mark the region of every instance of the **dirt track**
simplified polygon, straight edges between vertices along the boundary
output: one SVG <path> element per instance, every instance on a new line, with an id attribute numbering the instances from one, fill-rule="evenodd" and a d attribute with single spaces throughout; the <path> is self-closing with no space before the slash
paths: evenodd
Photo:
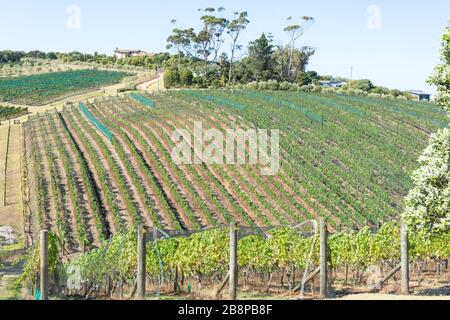
<path id="1" fill-rule="evenodd" d="M 0 226 L 5 225 L 12 226 L 19 238 L 23 238 L 23 208 L 22 208 L 21 171 L 22 133 L 22 129 L 20 125 L 11 124 L 11 128 L 10 135 L 8 153 L 6 162 L 6 154 L 8 139 L 8 124 L 4 124 L 0 126 L 0 202 Z M 6 206 L 4 206 L 4 190 L 6 184 Z M 5 174 L 5 165 L 6 167 L 6 177 Z"/>
<path id="2" fill-rule="evenodd" d="M 163 73 L 162 73 L 155 79 L 151 79 L 153 80 L 148 81 L 137 86 L 137 89 L 142 91 L 155 92 L 162 91 L 164 90 L 163 77 Z"/>

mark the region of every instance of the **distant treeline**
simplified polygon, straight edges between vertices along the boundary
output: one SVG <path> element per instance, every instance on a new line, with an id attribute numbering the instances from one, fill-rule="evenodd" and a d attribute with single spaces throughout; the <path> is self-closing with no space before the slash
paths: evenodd
<path id="1" fill-rule="evenodd" d="M 15 63 L 20 62 L 22 58 L 37 58 L 36 54 L 42 54 L 40 57 L 43 55 L 44 60 L 45 59 L 49 59 L 54 55 L 51 55 L 51 53 L 47 54 L 42 52 L 36 51 L 32 51 L 27 53 L 22 51 L 14 51 L 7 50 L 3 51 L 0 51 L 0 63 Z M 58 58 L 55 55 L 54 59 Z"/>
<path id="2" fill-rule="evenodd" d="M 125 65 L 140 66 L 150 68 L 154 68 L 157 66 L 162 66 L 165 60 L 170 58 L 170 53 L 161 53 L 151 57 L 149 56 L 141 56 L 118 59 L 114 56 L 109 56 L 105 54 L 100 54 L 96 52 L 93 54 L 88 54 L 75 51 L 69 53 L 53 52 L 48 52 L 48 53 L 36 50 L 28 52 L 7 50 L 5 51 L 0 51 L 0 63 L 19 63 L 23 58 L 27 58 L 51 60 L 59 59 L 65 62 L 82 62 L 95 63 L 103 65 L 115 65 L 113 64 Z"/>
<path id="3" fill-rule="evenodd" d="M 252 89 L 271 90 L 279 90 L 344 93 L 354 95 L 370 95 L 383 97 L 404 98 L 408 99 L 413 97 L 404 92 L 377 86 L 367 79 L 357 80 L 346 79 L 320 75 L 316 72 L 307 68 L 317 49 L 307 45 L 297 46 L 301 38 L 315 23 L 314 17 L 307 16 L 287 17 L 283 31 L 289 40 L 275 40 L 271 32 L 264 32 L 256 39 L 247 43 L 242 42 L 242 35 L 250 25 L 250 16 L 248 12 L 227 11 L 224 7 L 198 9 L 200 28 L 191 25 L 181 29 L 176 20 L 169 21 L 175 26 L 168 38 L 166 48 L 174 54 L 165 62 L 164 71 L 164 83 L 167 88 L 203 88 L 240 87 Z"/>
<path id="4" fill-rule="evenodd" d="M 263 33 L 260 37 L 248 44 L 247 54 L 231 63 L 226 54 L 220 55 L 217 61 L 203 61 L 198 57 L 187 53 L 192 49 L 179 50 L 175 53 L 162 52 L 152 56 L 137 56 L 118 59 L 117 57 L 96 53 L 92 54 L 75 51 L 69 53 L 33 51 L 28 52 L 18 51 L 0 51 L 0 64 L 11 63 L 20 63 L 23 58 L 53 60 L 59 60 L 65 62 L 79 62 L 94 63 L 105 66 L 122 65 L 127 65 L 152 69 L 164 69 L 165 87 L 170 88 L 178 87 L 191 88 L 217 88 L 230 86 L 257 89 L 286 90 L 295 91 L 300 90 L 318 92 L 324 91 L 329 92 L 348 93 L 354 95 L 366 95 L 370 94 L 379 96 L 413 98 L 409 93 L 398 90 L 374 85 L 371 81 L 366 79 L 354 80 L 326 75 L 319 75 L 316 71 L 306 71 L 309 60 L 316 51 L 310 47 L 294 48 L 291 52 L 288 46 L 274 46 L 272 37 Z M 346 82 L 347 84 L 340 88 L 325 88 L 321 86 L 320 80 Z M 199 46 L 194 45 L 185 39 L 184 46 Z"/>
<path id="5" fill-rule="evenodd" d="M 17 51 L 6 50 L 4 51 L 0 51 L 0 63 L 16 63 L 20 62 L 23 58 L 28 58 L 41 59 L 54 60 L 58 59 L 58 54 L 53 52 L 49 52 L 47 53 L 40 51 L 29 51 L 31 52 Z"/>

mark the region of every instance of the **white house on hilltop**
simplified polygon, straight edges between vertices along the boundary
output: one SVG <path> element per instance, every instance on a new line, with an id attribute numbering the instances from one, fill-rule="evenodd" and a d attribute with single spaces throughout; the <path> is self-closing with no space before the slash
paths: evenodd
<path id="1" fill-rule="evenodd" d="M 335 88 L 341 88 L 347 85 L 348 83 L 345 81 L 338 81 L 334 80 L 328 81 L 329 80 L 324 80 L 319 82 L 322 87 Z"/>
<path id="2" fill-rule="evenodd" d="M 130 57 L 141 56 L 147 56 L 151 57 L 155 55 L 154 53 L 151 53 L 140 50 L 136 50 L 122 49 L 116 48 L 116 51 L 115 49 L 114 54 L 117 59 L 121 59 Z"/>
<path id="3" fill-rule="evenodd" d="M 411 94 L 414 96 L 420 101 L 430 101 L 431 99 L 431 94 L 429 94 L 419 90 L 411 90 L 407 92 Z"/>

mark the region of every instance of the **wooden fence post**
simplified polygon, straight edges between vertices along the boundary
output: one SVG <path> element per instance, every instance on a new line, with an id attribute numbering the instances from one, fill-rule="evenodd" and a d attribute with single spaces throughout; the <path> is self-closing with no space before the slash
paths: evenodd
<path id="1" fill-rule="evenodd" d="M 403 221 L 401 224 L 400 240 L 401 242 L 400 247 L 401 245 L 401 290 L 402 294 L 408 295 L 410 290 L 409 289 L 409 259 L 408 246 L 409 248 L 408 241 L 408 233 L 406 225 Z"/>
<path id="2" fill-rule="evenodd" d="M 327 242 L 328 234 L 327 227 L 325 219 L 321 219 L 320 222 L 320 296 L 322 300 L 328 297 L 328 284 L 327 269 L 328 271 L 327 264 L 327 258 L 328 253 Z"/>
<path id="3" fill-rule="evenodd" d="M 237 238 L 237 226 L 234 222 L 230 224 L 230 246 L 229 269 L 229 295 L 231 300 L 236 300 L 237 296 L 238 275 L 237 252 L 238 239 Z"/>
<path id="4" fill-rule="evenodd" d="M 145 245 L 146 239 L 146 234 L 145 230 L 143 226 L 139 226 L 138 229 L 137 259 L 137 300 L 145 300 L 146 284 L 146 243 Z"/>
<path id="5" fill-rule="evenodd" d="M 42 230 L 40 234 L 40 282 L 41 300 L 48 300 L 48 244 L 48 231 L 46 230 Z"/>

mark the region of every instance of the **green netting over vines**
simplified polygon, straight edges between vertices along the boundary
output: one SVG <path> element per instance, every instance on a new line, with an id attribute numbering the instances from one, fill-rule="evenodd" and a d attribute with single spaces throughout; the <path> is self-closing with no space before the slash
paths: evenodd
<path id="1" fill-rule="evenodd" d="M 270 102 L 278 104 L 278 105 L 291 108 L 301 112 L 312 121 L 320 123 L 323 123 L 324 120 L 322 116 L 318 115 L 311 111 L 306 108 L 285 100 L 275 98 L 271 96 L 269 96 L 259 92 L 246 92 L 246 94 L 251 95 L 255 97 L 260 98 L 267 102 Z"/>
<path id="2" fill-rule="evenodd" d="M 435 125 L 440 128 L 449 128 L 448 123 L 444 121 L 433 119 L 427 116 L 415 111 L 411 110 L 401 110 L 391 107 L 390 108 L 391 110 L 402 114 L 408 115 L 414 118 L 424 121 L 430 121 Z"/>
<path id="3" fill-rule="evenodd" d="M 147 97 L 139 94 L 133 93 L 131 93 L 130 96 L 132 99 L 139 103 L 149 107 L 151 108 L 155 108 L 156 107 L 156 103 Z"/>
<path id="4" fill-rule="evenodd" d="M 113 136 L 109 129 L 104 125 L 97 119 L 96 119 L 86 107 L 83 103 L 80 102 L 79 106 L 81 111 L 82 111 L 92 124 L 96 127 L 107 137 L 109 141 L 112 141 Z"/>
<path id="5" fill-rule="evenodd" d="M 223 98 L 212 96 L 203 96 L 204 100 L 212 102 L 218 104 L 230 107 L 243 111 L 247 108 L 243 105 Z"/>
<path id="6" fill-rule="evenodd" d="M 208 95 L 204 95 L 199 92 L 193 91 L 185 91 L 190 95 L 208 102 L 211 102 L 220 105 L 233 108 L 238 110 L 243 112 L 246 108 L 246 106 L 230 100 L 215 96 Z"/>
<path id="7" fill-rule="evenodd" d="M 319 97 L 315 95 L 303 94 L 302 93 L 302 98 L 303 98 L 313 103 L 321 102 L 319 103 L 322 104 L 329 106 L 329 107 L 339 109 L 346 112 L 352 113 L 360 117 L 365 117 L 366 115 L 365 111 L 356 108 L 350 105 L 345 104 L 341 103 L 332 103 L 325 98 Z"/>
<path id="8" fill-rule="evenodd" d="M 107 85 L 111 85 L 119 82 L 124 78 L 132 74 L 125 72 L 95 70 L 91 70 L 76 70 L 57 72 L 51 72 L 39 74 L 15 77 L 0 78 L 0 100 L 21 104 L 25 104 L 40 105 L 45 104 L 66 94 L 89 89 L 98 88 Z"/>
<path id="9" fill-rule="evenodd" d="M 410 101 L 404 103 L 403 107 L 389 103 L 390 101 L 386 99 L 383 99 L 382 103 L 374 99 L 374 105 L 384 108 L 401 115 L 405 115 L 422 122 L 425 121 L 431 123 L 435 126 L 439 128 L 449 128 L 448 122 L 442 120 L 436 119 L 440 114 L 445 115 L 441 109 L 437 108 L 431 104 L 427 104 L 425 109 L 425 104 L 416 109 L 417 111 L 409 109 L 412 107 Z M 367 98 L 357 96 L 353 96 L 347 95 L 342 94 L 337 96 L 343 97 L 349 101 L 358 102 L 362 104 L 367 104 Z M 426 110 L 430 110 L 436 114 L 430 115 Z M 311 100 L 315 98 L 315 96 L 311 96 Z M 329 106 L 331 104 L 328 102 Z M 304 98 L 304 96 L 301 97 Z"/>

